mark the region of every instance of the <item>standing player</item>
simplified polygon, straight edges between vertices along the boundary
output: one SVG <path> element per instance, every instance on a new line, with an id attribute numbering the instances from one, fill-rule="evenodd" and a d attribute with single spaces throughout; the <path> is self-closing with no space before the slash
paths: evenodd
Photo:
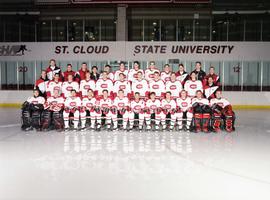
<path id="1" fill-rule="evenodd" d="M 138 92 L 139 93 L 141 98 L 148 98 L 149 92 L 149 87 L 148 83 L 144 78 L 143 80 L 143 76 L 142 72 L 139 71 L 137 74 L 137 80 L 133 82 L 132 81 L 132 86 L 131 90 L 132 92 L 132 96 L 134 96 L 134 94 Z"/>
<path id="2" fill-rule="evenodd" d="M 114 74 L 115 73 L 111 72 L 111 66 L 109 65 L 105 65 L 105 66 L 103 71 L 107 72 L 108 75 L 106 76 L 113 81 L 114 81 Z M 103 77 L 103 73 L 101 73 L 99 79 L 102 79 Z"/>
<path id="3" fill-rule="evenodd" d="M 165 83 L 170 80 L 171 74 L 172 73 L 171 68 L 169 64 L 165 64 L 164 67 L 163 71 L 161 73 L 161 80 L 165 82 Z"/>
<path id="4" fill-rule="evenodd" d="M 199 91 L 203 91 L 202 81 L 201 83 L 201 81 L 196 79 L 196 75 L 195 72 L 192 72 L 190 75 L 190 80 L 186 81 L 184 88 L 188 93 L 188 96 L 193 97 L 195 96 L 196 92 L 196 91 L 201 90 Z"/>
<path id="5" fill-rule="evenodd" d="M 207 83 L 203 86 L 204 90 L 204 94 L 206 98 L 210 100 L 210 99 L 215 98 L 215 93 L 219 88 L 219 86 L 215 85 L 212 77 L 210 75 L 207 80 Z"/>
<path id="6" fill-rule="evenodd" d="M 107 129 L 109 129 L 111 128 L 111 124 L 112 116 L 111 108 L 113 104 L 112 100 L 109 98 L 108 94 L 108 90 L 106 89 L 105 88 L 102 92 L 102 98 L 100 100 L 100 105 L 96 110 L 97 113 L 101 112 L 102 115 L 97 117 L 97 127 L 98 131 L 100 129 L 101 121 L 101 117 L 104 117 L 105 119 L 105 124 Z"/>
<path id="7" fill-rule="evenodd" d="M 209 132 L 209 128 L 211 116 L 211 108 L 210 108 L 208 99 L 204 98 L 203 95 L 202 91 L 198 90 L 196 93 L 196 98 L 195 96 L 192 100 L 192 104 L 194 113 L 195 131 L 198 132 L 202 130 L 202 131 L 206 133 Z"/>
<path id="8" fill-rule="evenodd" d="M 71 75 L 72 75 L 73 79 L 74 80 L 75 80 L 76 72 L 72 70 L 72 65 L 71 64 L 67 64 L 67 70 L 66 71 L 62 73 L 63 81 L 68 81 L 68 76 Z"/>
<path id="9" fill-rule="evenodd" d="M 80 83 L 80 92 L 82 97 L 84 97 L 88 95 L 88 90 L 91 89 L 93 91 L 95 91 L 96 87 L 96 84 L 94 80 L 91 80 L 90 76 L 90 72 L 87 72 L 85 75 L 85 80 L 82 80 Z"/>
<path id="10" fill-rule="evenodd" d="M 166 91 L 170 91 L 171 93 L 172 98 L 175 99 L 178 97 L 179 97 L 179 95 L 183 88 L 182 89 L 182 85 L 180 81 L 176 80 L 176 76 L 174 72 L 172 72 L 171 75 L 170 80 L 166 82 L 165 83 L 165 87 Z"/>
<path id="11" fill-rule="evenodd" d="M 46 76 L 46 72 L 47 71 L 43 70 L 41 71 L 41 75 L 39 79 L 37 80 L 36 81 L 34 89 L 35 89 L 39 90 L 39 95 L 44 96 L 42 97 L 46 97 L 46 89 L 48 82 L 48 80 Z"/>
<path id="12" fill-rule="evenodd" d="M 176 73 L 177 81 L 178 79 L 181 83 L 184 88 L 185 81 L 186 82 L 188 79 L 189 81 L 189 75 L 185 70 L 185 68 L 183 64 L 179 64 L 179 69 Z"/>
<path id="13" fill-rule="evenodd" d="M 141 72 L 143 78 L 144 76 L 144 72 L 141 68 L 140 70 L 140 63 L 137 61 L 135 61 L 133 65 L 133 68 L 129 70 L 128 75 L 128 81 L 132 82 L 136 81 L 138 76 L 137 73 L 140 72 Z"/>
<path id="14" fill-rule="evenodd" d="M 131 94 L 131 90 L 130 83 L 129 81 L 125 80 L 125 76 L 124 73 L 120 73 L 119 76 L 119 80 L 115 81 L 114 84 L 114 96 L 116 96 L 119 90 L 123 90 L 124 92 L 124 96 L 130 98 Z"/>
<path id="15" fill-rule="evenodd" d="M 105 70 L 102 74 L 102 78 L 97 81 L 96 83 L 96 87 L 97 95 L 101 96 L 102 94 L 103 96 L 103 91 L 106 90 L 108 91 L 108 96 L 109 94 L 112 98 L 113 96 L 113 83 L 111 79 L 108 79 L 108 74 Z"/>
<path id="16" fill-rule="evenodd" d="M 145 104 L 144 100 L 140 99 L 140 93 L 136 91 L 134 96 L 135 98 L 132 102 L 131 100 L 130 107 L 131 109 L 129 115 L 129 119 L 130 129 L 133 129 L 134 125 L 134 119 L 138 119 L 139 121 L 139 129 L 142 130 L 144 121 L 144 112 Z"/>
<path id="17" fill-rule="evenodd" d="M 89 70 L 87 65 L 84 61 L 81 65 L 81 67 L 77 73 L 76 75 L 77 77 L 78 82 L 82 80 L 85 80 L 86 76 L 86 73 L 90 71 Z"/>
<path id="18" fill-rule="evenodd" d="M 148 69 L 146 70 L 145 71 L 145 79 L 148 81 L 150 81 L 154 79 L 154 73 L 156 72 L 160 73 L 160 71 L 156 68 L 155 63 L 154 61 L 151 61 Z"/>
<path id="19" fill-rule="evenodd" d="M 188 97 L 187 92 L 188 91 L 182 90 L 180 93 L 180 97 L 176 99 L 177 107 L 177 111 L 176 115 L 178 126 L 178 127 L 181 131 L 183 128 L 183 121 L 187 121 L 185 123 L 185 127 L 184 129 L 188 131 L 190 130 L 190 126 L 192 121 L 193 113 L 192 106 L 191 102 L 192 102 L 190 97 Z"/>
<path id="20" fill-rule="evenodd" d="M 72 90 L 78 91 L 79 90 L 79 86 L 78 82 L 73 81 L 73 75 L 71 74 L 69 74 L 67 78 L 67 81 L 63 82 L 62 87 L 62 93 L 63 93 L 65 98 L 68 98 L 69 97 Z"/>
<path id="21" fill-rule="evenodd" d="M 62 91 L 62 82 L 60 80 L 60 75 L 58 74 L 54 74 L 54 79 L 48 82 L 46 89 L 46 96 L 49 97 L 52 93 L 53 95 L 53 91 L 55 90 L 58 90 L 61 95 Z"/>
<path id="22" fill-rule="evenodd" d="M 46 75 L 49 80 L 53 80 L 55 74 L 59 74 L 59 75 L 61 79 L 61 71 L 60 67 L 57 67 L 56 65 L 56 61 L 53 59 L 52 58 L 49 62 L 49 65 L 46 70 Z"/>
<path id="23" fill-rule="evenodd" d="M 128 98 L 124 96 L 124 92 L 121 88 L 118 92 L 118 95 L 114 100 L 111 110 L 112 114 L 113 128 L 115 131 L 118 127 L 118 116 L 122 117 L 123 121 L 123 129 L 125 130 L 127 129 L 127 125 L 130 108 L 130 103 Z"/>
<path id="24" fill-rule="evenodd" d="M 81 104 L 81 99 L 78 97 L 77 96 L 76 90 L 71 90 L 71 96 L 66 99 L 64 103 L 65 109 L 64 107 L 64 112 L 63 116 L 64 118 L 65 130 L 69 130 L 70 126 L 69 127 L 69 123 L 70 119 L 72 113 L 73 115 L 74 129 L 76 130 L 78 129 L 79 117 L 79 112 Z"/>
<path id="25" fill-rule="evenodd" d="M 119 76 L 122 72 L 125 76 L 126 78 L 128 74 L 128 70 L 126 70 L 125 63 L 124 62 L 120 62 L 119 67 L 119 68 L 116 72 L 115 70 L 114 77 L 114 81 L 120 80 L 119 77 Z"/>
<path id="26" fill-rule="evenodd" d="M 160 77 L 159 72 L 155 72 L 154 75 L 154 80 L 150 81 L 149 84 L 149 90 L 150 92 L 154 92 L 157 98 L 160 98 L 164 96 L 165 86 L 164 82 L 160 79 Z"/>
<path id="27" fill-rule="evenodd" d="M 170 130 L 173 130 L 174 128 L 175 123 L 176 119 L 176 114 L 175 116 L 176 108 L 176 104 L 175 100 L 171 99 L 171 92 L 169 91 L 167 91 L 165 95 L 165 99 L 162 100 L 161 103 L 162 112 L 160 114 L 161 118 L 161 122 L 163 130 L 167 129 L 166 128 L 166 119 L 169 119 L 170 117 Z"/>
<path id="28" fill-rule="evenodd" d="M 146 129 L 149 130 L 151 129 L 151 119 L 153 119 L 155 124 L 155 129 L 158 130 L 159 128 L 161 116 L 161 103 L 159 99 L 156 99 L 156 97 L 155 92 L 151 92 L 150 95 L 150 99 L 146 101 L 145 108 L 146 113 L 145 114 L 146 125 L 147 125 Z"/>
<path id="29" fill-rule="evenodd" d="M 220 130 L 221 122 L 223 118 L 224 120 L 224 127 L 227 132 L 231 132 L 235 130 L 234 124 L 235 118 L 235 114 L 232 109 L 232 107 L 230 103 L 227 99 L 223 98 L 222 95 L 221 91 L 217 91 L 216 94 L 216 98 L 211 99 L 210 101 L 210 105 L 213 111 L 213 128 L 215 132 L 219 132 Z"/>
<path id="30" fill-rule="evenodd" d="M 204 78 L 206 75 L 206 74 L 201 68 L 201 62 L 197 61 L 195 65 L 195 70 L 191 72 L 195 72 L 197 79 L 198 80 L 202 81 L 203 83 Z"/>
<path id="31" fill-rule="evenodd" d="M 204 86 L 206 84 L 209 77 L 212 77 L 214 85 L 220 86 L 221 84 L 220 85 L 220 80 L 219 76 L 215 73 L 215 69 L 212 65 L 209 69 L 209 73 L 204 77 L 204 83 L 203 81 Z"/>

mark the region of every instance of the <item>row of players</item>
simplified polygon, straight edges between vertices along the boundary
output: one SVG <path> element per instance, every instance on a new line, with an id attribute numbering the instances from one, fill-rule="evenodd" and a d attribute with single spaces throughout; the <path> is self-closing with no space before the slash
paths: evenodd
<path id="1" fill-rule="evenodd" d="M 222 97 L 221 91 L 216 92 L 216 97 L 210 100 L 204 98 L 201 90 L 197 90 L 194 97 L 190 98 L 186 90 L 182 90 L 178 98 L 174 99 L 171 92 L 167 91 L 164 98 L 156 98 L 156 93 L 151 91 L 149 99 L 141 98 L 140 93 L 135 92 L 133 101 L 125 96 L 125 91 L 121 89 L 117 92 L 117 96 L 113 100 L 109 97 L 109 93 L 107 89 L 102 90 L 101 97 L 94 95 L 93 89 L 88 89 L 86 97 L 81 98 L 77 96 L 76 90 L 71 89 L 71 95 L 65 99 L 59 95 L 59 89 L 54 89 L 51 97 L 46 100 L 40 96 L 38 90 L 34 90 L 34 95 L 27 100 L 23 105 L 22 112 L 23 130 L 30 130 L 34 128 L 38 130 L 48 130 L 52 124 L 56 130 L 69 130 L 72 121 L 74 130 L 79 130 L 80 123 L 80 130 L 85 130 L 88 117 L 90 120 L 90 128 L 100 130 L 102 123 L 102 119 L 104 119 L 104 124 L 107 129 L 117 129 L 119 120 L 123 122 L 123 129 L 133 129 L 135 119 L 138 120 L 139 129 L 142 130 L 145 126 L 147 131 L 153 128 L 159 130 L 161 125 L 163 130 L 168 129 L 172 130 L 176 127 L 180 129 L 190 130 L 191 128 L 196 132 L 202 131 L 207 132 L 212 131 L 219 132 L 222 128 L 231 133 L 234 129 L 234 120 L 235 116 L 231 105 L 226 99 Z"/>

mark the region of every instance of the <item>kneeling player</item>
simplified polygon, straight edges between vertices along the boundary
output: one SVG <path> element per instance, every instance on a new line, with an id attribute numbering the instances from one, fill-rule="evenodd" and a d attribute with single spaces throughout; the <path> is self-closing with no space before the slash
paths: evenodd
<path id="1" fill-rule="evenodd" d="M 96 100 L 96 98 L 94 98 L 94 93 L 92 89 L 89 89 L 88 92 L 88 96 L 84 97 L 82 100 L 82 105 L 80 110 L 81 126 L 81 130 L 85 130 L 86 124 L 86 117 L 89 116 L 90 116 L 91 124 L 91 129 L 94 129 L 95 127 L 95 121 L 98 116 L 100 119 L 101 113 L 99 112 L 98 114 L 95 109 L 96 108 L 99 106 L 99 101 Z"/>
<path id="2" fill-rule="evenodd" d="M 158 130 L 159 128 L 161 116 L 160 117 L 161 111 L 161 105 L 160 100 L 156 99 L 156 97 L 155 92 L 151 92 L 150 94 L 150 98 L 151 99 L 147 100 L 145 108 L 146 113 L 145 114 L 146 125 L 147 125 L 146 129 L 149 130 L 151 129 L 151 120 L 152 118 L 155 122 L 155 129 Z"/>
<path id="3" fill-rule="evenodd" d="M 187 96 L 187 91 L 183 90 L 180 93 L 180 97 L 176 99 L 177 105 L 177 111 L 176 116 L 179 130 L 180 128 L 180 131 L 183 127 L 183 121 L 187 121 L 185 122 L 185 126 L 184 128 L 188 131 L 190 130 L 191 120 L 192 122 L 193 113 L 191 101 L 191 98 Z"/>
<path id="4" fill-rule="evenodd" d="M 76 90 L 71 90 L 71 96 L 66 99 L 64 105 L 65 107 L 63 117 L 64 115 L 64 118 L 65 130 L 69 130 L 70 126 L 69 124 L 70 120 L 71 114 L 73 114 L 73 118 L 74 128 L 76 130 L 78 129 L 79 119 L 79 112 L 81 104 L 81 101 L 79 97 L 77 97 L 77 95 Z"/>
<path id="5" fill-rule="evenodd" d="M 196 92 L 196 96 L 192 99 L 192 103 L 194 115 L 195 128 L 195 132 L 203 131 L 207 133 L 208 131 L 209 133 L 209 127 L 211 115 L 211 108 L 210 108 L 208 99 L 207 99 L 203 97 L 203 93 L 199 90 Z"/>
<path id="6" fill-rule="evenodd" d="M 128 118 L 130 107 L 129 103 L 129 99 L 128 98 L 124 96 L 124 92 L 121 88 L 118 92 L 118 96 L 114 99 L 113 105 L 111 109 L 112 115 L 112 120 L 114 125 L 113 128 L 114 130 L 118 128 L 118 116 L 123 118 L 123 129 L 125 130 L 127 127 Z"/>
<path id="7" fill-rule="evenodd" d="M 100 100 L 100 107 L 96 109 L 96 111 L 99 115 L 99 112 L 101 112 L 101 115 L 97 117 L 97 126 L 98 130 L 100 129 L 101 121 L 101 116 L 105 118 L 105 124 L 107 129 L 109 129 L 111 128 L 111 124 L 112 114 L 110 109 L 111 109 L 113 103 L 111 99 L 108 96 L 108 90 L 106 89 L 102 91 L 102 98 Z"/>
<path id="8" fill-rule="evenodd" d="M 136 92 L 134 98 L 135 98 L 130 104 L 131 110 L 129 114 L 129 121 L 130 129 L 133 129 L 134 125 L 134 118 L 139 119 L 139 128 L 141 131 L 143 127 L 144 117 L 144 112 L 145 102 L 141 99 L 140 98 L 140 93 L 138 92 Z"/>
<path id="9" fill-rule="evenodd" d="M 213 129 L 215 132 L 219 132 L 220 130 L 222 119 L 224 120 L 224 127 L 227 132 L 231 132 L 235 130 L 234 124 L 235 118 L 235 114 L 232 109 L 232 107 L 230 103 L 227 99 L 223 98 L 222 95 L 221 91 L 217 91 L 215 95 L 216 95 L 216 98 L 212 99 L 211 98 L 210 104 L 213 111 Z"/>
<path id="10" fill-rule="evenodd" d="M 22 106 L 22 125 L 21 129 L 25 131 L 28 131 L 33 129 L 34 128 L 39 131 L 41 123 L 40 121 L 41 117 L 41 113 L 42 113 L 45 100 L 43 97 L 39 96 L 39 90 L 35 89 L 33 92 L 33 96 L 28 98 L 27 101 L 24 102 Z"/>
<path id="11" fill-rule="evenodd" d="M 162 112 L 160 114 L 161 118 L 161 122 L 163 130 L 167 129 L 166 128 L 166 119 L 169 119 L 170 117 L 170 130 L 173 130 L 175 124 L 176 118 L 175 111 L 176 113 L 176 103 L 171 97 L 171 92 L 169 91 L 167 91 L 165 95 L 165 99 L 162 100 L 161 104 Z"/>

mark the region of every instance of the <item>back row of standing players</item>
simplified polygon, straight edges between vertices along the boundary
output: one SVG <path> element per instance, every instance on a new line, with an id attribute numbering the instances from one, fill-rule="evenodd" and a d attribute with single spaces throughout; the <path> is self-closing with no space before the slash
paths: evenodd
<path id="1" fill-rule="evenodd" d="M 72 65 L 67 65 L 67 70 L 62 73 L 60 68 L 55 65 L 55 60 L 50 60 L 50 65 L 46 70 L 42 71 L 41 77 L 36 82 L 34 96 L 30 98 L 26 101 L 31 104 L 37 100 L 36 96 L 40 96 L 38 104 L 43 105 L 42 117 L 38 127 L 46 130 L 49 126 L 51 121 L 55 121 L 54 125 L 57 129 L 61 129 L 61 115 L 55 114 L 64 110 L 63 114 L 65 130 L 70 128 L 70 116 L 72 116 L 74 125 L 74 129 L 78 129 L 79 121 L 81 130 L 85 130 L 86 124 L 86 118 L 90 118 L 91 128 L 95 128 L 99 129 L 101 125 L 101 118 L 105 118 L 106 127 L 116 129 L 118 126 L 118 117 L 120 116 L 123 121 L 123 128 L 126 129 L 129 121 L 129 128 L 132 129 L 134 124 L 134 119 L 138 117 L 139 125 L 139 129 L 142 129 L 145 121 L 146 129 L 151 129 L 151 118 L 154 122 L 154 129 L 160 129 L 160 124 L 163 129 L 173 129 L 177 123 L 179 129 L 184 128 L 188 130 L 194 117 L 194 130 L 197 132 L 202 130 L 207 133 L 210 130 L 219 131 L 223 123 L 224 129 L 230 132 L 234 129 L 233 124 L 234 115 L 230 103 L 222 97 L 220 90 L 219 76 L 215 74 L 214 66 L 209 68 L 209 72 L 207 75 L 201 68 L 201 63 L 196 61 L 195 70 L 188 74 L 181 63 L 177 72 L 172 72 L 170 65 L 166 64 L 162 72 L 157 69 L 154 62 L 150 62 L 149 68 L 145 71 L 141 69 L 139 62 L 134 62 L 132 69 L 127 70 L 124 62 L 120 62 L 118 71 L 111 72 L 111 67 L 106 65 L 103 72 L 99 75 L 97 66 L 94 66 L 89 70 L 86 63 L 82 63 L 81 69 L 77 72 L 72 70 Z"/>

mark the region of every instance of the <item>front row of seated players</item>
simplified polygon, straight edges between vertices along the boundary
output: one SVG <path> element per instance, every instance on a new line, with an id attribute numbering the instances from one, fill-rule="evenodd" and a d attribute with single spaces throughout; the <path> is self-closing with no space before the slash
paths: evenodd
<path id="1" fill-rule="evenodd" d="M 88 125 L 87 119 L 90 119 L 90 129 L 95 130 L 99 130 L 103 127 L 107 129 L 115 129 L 119 128 L 119 122 L 122 122 L 123 129 L 133 129 L 135 120 L 138 121 L 138 127 L 140 131 L 145 127 L 147 131 L 153 129 L 160 130 L 160 126 L 164 130 L 172 130 L 176 127 L 176 130 L 191 130 L 195 132 L 207 132 L 211 131 L 218 132 L 223 128 L 228 132 L 232 132 L 234 128 L 235 115 L 230 104 L 226 99 L 222 97 L 221 91 L 216 91 L 216 98 L 209 100 L 203 97 L 203 94 L 199 89 L 196 93 L 194 98 L 190 98 L 185 90 L 182 90 L 178 98 L 173 98 L 170 91 L 166 92 L 164 99 L 157 98 L 155 92 L 150 92 L 150 98 L 146 100 L 140 96 L 139 92 L 135 92 L 134 99 L 130 101 L 124 94 L 124 91 L 120 89 L 117 95 L 113 100 L 109 97 L 108 90 L 103 90 L 101 97 L 95 97 L 93 90 L 89 89 L 86 97 L 82 98 L 78 97 L 75 90 L 71 90 L 71 96 L 65 99 L 59 95 L 59 90 L 55 89 L 52 96 L 48 98 L 46 102 L 44 98 L 39 96 L 38 90 L 34 90 L 33 97 L 29 97 L 22 107 L 22 130 L 32 130 L 33 128 L 44 131 L 54 129 L 61 131 L 64 129 L 69 131 L 72 124 L 74 130 L 85 130 Z"/>

